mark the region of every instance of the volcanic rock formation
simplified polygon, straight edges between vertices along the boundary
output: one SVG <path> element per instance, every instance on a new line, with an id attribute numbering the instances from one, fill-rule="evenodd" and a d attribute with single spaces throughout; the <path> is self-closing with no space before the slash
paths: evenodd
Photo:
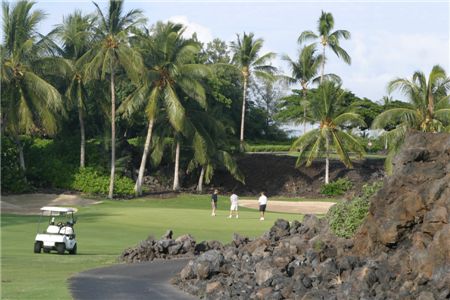
<path id="1" fill-rule="evenodd" d="M 354 239 L 338 238 L 331 233 L 325 220 L 306 215 L 302 222 L 278 220 L 266 235 L 254 240 L 235 235 L 232 242 L 221 249 L 207 251 L 190 261 L 173 282 L 183 289 L 192 294 L 209 299 L 427 299 L 450 299 L 450 135 L 415 133 L 406 138 L 404 147 L 394 161 L 394 175 L 385 179 L 384 187 L 372 198 L 369 214 Z"/>

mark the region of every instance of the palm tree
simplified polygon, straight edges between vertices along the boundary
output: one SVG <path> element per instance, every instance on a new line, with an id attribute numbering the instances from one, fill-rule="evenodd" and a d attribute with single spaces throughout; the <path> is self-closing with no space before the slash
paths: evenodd
<path id="1" fill-rule="evenodd" d="M 324 81 L 319 87 L 311 104 L 310 112 L 312 120 L 319 123 L 319 128 L 310 131 L 302 135 L 292 144 L 292 148 L 300 151 L 297 161 L 297 167 L 305 163 L 309 167 L 314 159 L 325 154 L 325 159 L 326 163 L 325 170 L 325 184 L 329 183 L 329 160 L 331 148 L 334 148 L 340 160 L 344 163 L 346 167 L 353 167 L 348 152 L 353 151 L 362 156 L 364 153 L 364 148 L 352 134 L 345 131 L 342 127 L 352 125 L 365 125 L 364 121 L 360 115 L 341 108 L 340 102 L 343 100 L 344 92 L 337 84 L 331 81 Z"/>
<path id="2" fill-rule="evenodd" d="M 108 73 L 109 75 L 111 99 L 111 171 L 108 198 L 112 199 L 114 187 L 115 167 L 115 128 L 116 106 L 115 78 L 120 68 L 123 68 L 130 79 L 134 82 L 139 82 L 143 63 L 140 54 L 129 45 L 129 33 L 131 29 L 145 21 L 140 10 L 131 10 L 125 14 L 123 11 L 123 0 L 110 0 L 106 16 L 94 1 L 99 18 L 95 29 L 97 44 L 81 58 L 80 64 L 86 63 L 85 71 L 86 79 L 105 79 Z"/>
<path id="3" fill-rule="evenodd" d="M 45 53 L 41 36 L 36 30 L 39 23 L 44 17 L 44 13 L 40 10 L 35 10 L 31 12 L 34 2 L 20 1 L 11 6 L 7 3 L 2 3 L 3 15 L 3 29 L 4 39 L 1 49 L 1 64 L 2 100 L 4 109 L 3 118 L 5 130 L 12 135 L 18 147 L 20 167 L 24 172 L 26 168 L 22 146 L 19 135 L 23 133 L 31 134 L 41 131 L 50 135 L 57 132 L 57 116 L 63 113 L 63 103 L 60 95 L 56 88 L 54 87 L 41 76 L 42 72 L 39 68 L 41 65 L 42 57 Z"/>
<path id="4" fill-rule="evenodd" d="M 427 79 L 423 72 L 417 71 L 413 74 L 412 79 L 398 78 L 391 81 L 388 85 L 388 92 L 398 90 L 404 93 L 408 98 L 409 103 L 405 104 L 405 107 L 398 107 L 386 110 L 375 118 L 372 127 L 382 129 L 393 124 L 396 127 L 386 133 L 386 137 L 389 142 L 389 154 L 386 163 L 387 170 L 390 172 L 392 167 L 392 158 L 403 142 L 406 132 L 411 129 L 427 132 L 450 132 L 450 96 L 447 95 L 450 88 L 450 79 L 443 68 L 436 64 L 432 69 Z"/>
<path id="5" fill-rule="evenodd" d="M 317 75 L 319 69 L 322 64 L 324 59 L 323 55 L 316 55 L 316 48 L 314 44 L 305 46 L 300 50 L 299 55 L 296 61 L 292 60 L 288 55 L 284 55 L 282 59 L 287 62 L 291 70 L 291 76 L 286 76 L 284 77 L 287 82 L 291 84 L 295 84 L 299 83 L 302 91 L 303 120 L 304 130 L 303 132 L 306 132 L 307 112 L 307 107 L 309 104 L 307 97 L 309 87 L 313 82 L 317 83 L 319 81 Z M 332 74 L 324 75 L 325 79 L 333 80 L 340 82 L 339 76 Z"/>
<path id="6" fill-rule="evenodd" d="M 200 80 L 209 74 L 209 69 L 205 66 L 194 63 L 195 58 L 201 49 L 199 44 L 191 40 L 185 40 L 182 36 L 184 29 L 182 25 L 170 23 L 165 24 L 160 22 L 154 27 L 154 34 L 141 37 L 139 47 L 145 59 L 145 77 L 144 82 L 123 104 L 120 110 L 130 115 L 144 107 L 148 121 L 147 134 L 135 189 L 137 195 L 141 195 L 143 177 L 151 143 L 152 133 L 155 119 L 160 110 L 163 109 L 176 133 L 184 132 L 185 116 L 185 109 L 183 105 L 181 96 L 185 96 L 198 102 L 202 107 L 206 107 L 206 95 Z M 174 190 L 179 190 L 178 172 L 179 164 L 180 144 L 181 138 L 176 138 L 175 161 Z"/>
<path id="7" fill-rule="evenodd" d="M 242 152 L 244 149 L 244 132 L 245 112 L 247 91 L 249 80 L 253 74 L 259 78 L 269 80 L 274 80 L 273 74 L 276 70 L 274 66 L 269 65 L 269 61 L 275 57 L 275 53 L 269 52 L 259 57 L 259 53 L 263 45 L 263 39 L 255 39 L 253 33 L 246 35 L 245 31 L 241 39 L 238 33 L 236 42 L 232 42 L 230 46 L 234 54 L 232 61 L 239 69 L 242 75 L 243 81 L 243 92 L 241 120 L 240 135 L 240 148 Z"/>
<path id="8" fill-rule="evenodd" d="M 187 138 L 192 143 L 193 157 L 188 166 L 188 171 L 192 171 L 199 167 L 201 168 L 197 187 L 198 192 L 203 192 L 203 182 L 208 184 L 212 178 L 215 169 L 222 167 L 226 169 L 234 178 L 243 183 L 244 183 L 244 178 L 229 150 L 229 145 L 226 140 L 226 127 L 221 121 L 217 111 L 207 111 L 194 109 L 190 108 L 187 114 L 187 126 L 189 134 Z"/>
<path id="9" fill-rule="evenodd" d="M 83 16 L 80 11 L 75 11 L 74 13 L 63 19 L 63 24 L 59 25 L 53 32 L 61 40 L 63 47 L 59 51 L 63 57 L 59 60 L 61 69 L 62 67 L 69 82 L 65 93 L 69 104 L 77 107 L 79 120 L 81 141 L 80 146 L 80 167 L 85 168 L 85 146 L 86 142 L 84 120 L 85 105 L 87 98 L 87 92 L 86 88 L 85 75 L 83 71 L 84 65 L 80 62 L 83 55 L 91 48 L 93 36 L 92 31 L 94 19 L 91 15 Z"/>
<path id="10" fill-rule="evenodd" d="M 324 73 L 326 58 L 326 48 L 329 47 L 336 55 L 344 60 L 347 64 L 351 64 L 351 59 L 348 53 L 344 49 L 340 47 L 340 38 L 349 39 L 350 37 L 350 32 L 346 30 L 337 30 L 333 32 L 332 31 L 334 27 L 334 19 L 331 13 L 322 12 L 318 22 L 318 34 L 311 31 L 306 31 L 302 32 L 298 39 L 298 43 L 302 43 L 308 40 L 316 40 L 315 44 L 320 43 L 322 46 L 322 60 L 321 77 L 320 82 L 322 83 L 324 79 Z"/>

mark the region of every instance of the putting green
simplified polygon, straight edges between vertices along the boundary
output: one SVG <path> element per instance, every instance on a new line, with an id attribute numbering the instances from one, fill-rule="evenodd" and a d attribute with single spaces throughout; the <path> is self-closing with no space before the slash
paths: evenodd
<path id="1" fill-rule="evenodd" d="M 290 220 L 303 218 L 298 214 L 268 213 L 264 222 L 259 221 L 259 213 L 254 210 L 242 208 L 238 219 L 228 219 L 229 200 L 225 197 L 219 197 L 218 213 L 216 217 L 210 217 L 210 201 L 208 195 L 180 195 L 179 197 L 168 199 L 139 199 L 123 201 L 104 201 L 103 203 L 85 207 L 79 207 L 78 222 L 75 227 L 79 246 L 77 255 L 33 254 L 33 243 L 39 216 L 2 214 L 1 225 L 1 267 L 1 299 L 71 299 L 67 283 L 69 277 L 81 271 L 115 263 L 117 258 L 124 249 L 135 245 L 149 235 L 154 235 L 157 239 L 169 228 L 173 230 L 175 237 L 189 232 L 199 241 L 212 239 L 229 243 L 234 232 L 253 237 L 259 236 L 270 228 L 278 217 Z"/>

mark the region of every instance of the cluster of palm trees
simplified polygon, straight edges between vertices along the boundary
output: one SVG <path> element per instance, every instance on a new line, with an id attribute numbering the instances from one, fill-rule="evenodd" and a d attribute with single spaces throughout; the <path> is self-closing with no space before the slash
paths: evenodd
<path id="1" fill-rule="evenodd" d="M 77 108 L 81 135 L 80 154 L 80 168 L 86 165 L 86 146 L 85 119 L 86 105 L 90 101 L 88 90 L 104 84 L 109 85 L 110 108 L 106 109 L 111 126 L 111 165 L 109 198 L 113 198 L 116 155 L 116 114 L 131 119 L 138 112 L 145 112 L 147 132 L 135 188 L 137 195 L 141 195 L 144 176 L 150 155 L 156 161 L 160 160 L 165 147 L 172 145 L 175 155 L 173 190 L 180 189 L 179 174 L 180 150 L 182 146 L 192 148 L 192 157 L 189 162 L 188 171 L 200 169 L 198 191 L 202 190 L 203 181 L 209 182 L 217 166 L 225 166 L 236 179 L 243 181 L 227 142 L 227 124 L 221 120 L 220 114 L 214 115 L 209 106 L 207 79 L 214 77 L 218 70 L 231 70 L 241 75 L 242 99 L 232 99 L 242 102 L 239 136 L 240 150 L 245 150 L 244 126 L 249 83 L 257 78 L 269 82 L 281 79 L 297 85 L 300 89 L 293 89 L 293 94 L 280 100 L 282 119 L 305 124 L 305 131 L 291 147 L 300 151 L 297 163 L 309 165 L 317 156 L 324 155 L 326 162 L 325 183 L 329 181 L 329 153 L 334 150 L 347 167 L 351 166 L 349 151 L 364 155 L 364 148 L 347 128 L 365 126 L 362 116 L 342 104 L 344 92 L 338 75 L 324 73 L 328 48 L 346 63 L 351 64 L 351 57 L 340 45 L 341 40 L 351 38 L 347 30 L 334 30 L 334 20 L 331 13 L 321 12 L 317 33 L 305 30 L 299 37 L 300 51 L 296 60 L 283 56 L 292 69 L 292 76 L 280 76 L 271 64 L 274 53 L 260 54 L 264 41 L 251 34 L 237 35 L 237 39 L 230 46 L 233 56 L 230 62 L 225 60 L 214 64 L 198 62 L 202 45 L 194 38 L 185 38 L 183 25 L 158 22 L 148 30 L 141 10 L 123 11 L 123 1 L 111 0 L 107 9 L 103 10 L 95 3 L 96 13 L 84 16 L 79 10 L 64 18 L 62 23 L 46 36 L 37 33 L 37 26 L 44 17 L 44 12 L 33 9 L 34 2 L 20 1 L 13 4 L 3 3 L 3 24 L 4 40 L 1 46 L 2 116 L 2 127 L 16 142 L 19 152 L 20 168 L 26 169 L 20 135 L 37 133 L 47 135 L 56 134 L 60 122 L 70 108 Z M 428 79 L 420 72 L 415 73 L 412 80 L 396 79 L 389 84 L 390 89 L 399 89 L 407 94 L 410 100 L 409 106 L 386 111 L 379 115 L 372 126 L 376 128 L 392 129 L 386 132 L 392 154 L 398 148 L 405 133 L 410 128 L 425 131 L 448 131 L 450 122 L 449 79 L 442 68 L 435 66 Z M 117 101 L 117 84 L 131 86 L 130 91 Z M 306 123 L 317 124 L 316 128 L 306 133 Z M 319 84 L 314 90 L 310 87 Z"/>
<path id="2" fill-rule="evenodd" d="M 15 138 L 20 154 L 20 166 L 25 171 L 25 161 L 19 136 L 39 131 L 46 135 L 53 135 L 58 129 L 58 123 L 71 105 L 77 107 L 81 134 L 80 167 L 85 167 L 86 145 L 84 114 L 88 95 L 86 87 L 109 83 L 111 138 L 111 171 L 108 197 L 113 198 L 116 155 L 116 114 L 132 118 L 135 112 L 144 110 L 147 120 L 147 133 L 136 185 L 136 194 L 141 195 L 143 179 L 151 146 L 159 154 L 166 143 L 161 139 L 152 138 L 155 123 L 163 124 L 161 131 L 171 131 L 175 148 L 175 169 L 173 190 L 179 189 L 179 166 L 181 142 L 190 143 L 194 153 L 189 168 L 201 167 L 198 189 L 202 189 L 203 181 L 209 182 L 216 167 L 223 164 L 238 180 L 244 181 L 225 142 L 225 125 L 207 113 L 206 79 L 214 74 L 214 68 L 229 67 L 242 73 L 243 87 L 243 97 L 241 131 L 241 148 L 244 142 L 244 122 L 246 95 L 249 77 L 253 75 L 271 78 L 274 68 L 267 63 L 273 57 L 272 53 L 259 56 L 264 41 L 254 38 L 253 34 L 245 34 L 232 44 L 233 64 L 211 66 L 198 63 L 198 56 L 202 46 L 194 39 L 183 38 L 184 28 L 180 24 L 158 23 L 149 30 L 145 26 L 146 20 L 140 10 L 123 11 L 123 1 L 110 0 L 108 8 L 104 11 L 95 3 L 96 14 L 85 15 L 77 11 L 65 18 L 62 23 L 46 36 L 37 33 L 37 26 L 44 17 L 44 12 L 32 9 L 35 2 L 21 1 L 14 4 L 3 3 L 3 12 L 5 40 L 1 48 L 2 70 L 2 122 L 7 133 Z M 117 82 L 131 84 L 133 89 L 117 109 Z M 198 105 L 191 105 L 194 100 Z"/>
<path id="3" fill-rule="evenodd" d="M 330 150 L 333 149 L 343 163 L 348 167 L 352 166 L 348 152 L 354 152 L 360 156 L 364 155 L 364 147 L 356 136 L 347 129 L 358 127 L 366 127 L 365 123 L 358 111 L 343 102 L 344 92 L 341 87 L 341 79 L 336 74 L 325 74 L 326 49 L 330 49 L 345 62 L 351 64 L 351 57 L 340 45 L 340 39 L 350 39 L 350 33 L 345 30 L 334 30 L 334 19 L 330 13 L 322 12 L 318 22 L 318 32 L 305 31 L 300 34 L 298 41 L 302 47 L 297 60 L 293 60 L 286 55 L 282 58 L 289 63 L 292 75 L 283 77 L 291 84 L 296 84 L 301 89 L 293 89 L 293 94 L 281 99 L 280 106 L 280 118 L 285 121 L 291 121 L 304 124 L 304 132 L 292 145 L 292 150 L 299 150 L 298 166 L 305 163 L 308 167 L 316 157 L 325 157 L 325 183 L 329 183 L 329 164 Z M 408 97 L 409 103 L 403 103 L 401 107 L 392 108 L 385 111 L 376 117 L 371 125 L 372 129 L 384 129 L 389 151 L 386 161 L 386 169 L 390 173 L 392 159 L 402 143 L 406 133 L 410 129 L 428 132 L 450 131 L 450 79 L 442 68 L 436 64 L 427 78 L 421 71 L 415 72 L 411 80 L 399 78 L 388 83 L 388 93 L 398 89 Z M 306 123 L 319 125 L 314 129 L 306 132 Z M 319 84 L 313 94 L 309 94 L 310 84 Z M 307 40 L 314 40 L 313 44 L 303 45 Z M 321 54 L 318 47 L 322 48 Z"/>

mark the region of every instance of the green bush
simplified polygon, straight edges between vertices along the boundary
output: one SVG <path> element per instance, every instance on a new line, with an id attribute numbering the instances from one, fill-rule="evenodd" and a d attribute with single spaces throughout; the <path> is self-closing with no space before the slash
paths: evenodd
<path id="1" fill-rule="evenodd" d="M 77 168 L 77 161 L 70 152 L 59 151 L 58 146 L 53 140 L 37 138 L 33 140 L 31 145 L 25 150 L 25 157 L 27 164 L 27 169 L 26 174 L 28 179 L 33 186 L 43 188 L 69 188 L 73 179 L 73 175 Z"/>
<path id="2" fill-rule="evenodd" d="M 336 180 L 322 186 L 320 192 L 322 194 L 332 196 L 341 195 L 352 188 L 353 184 L 349 179 L 345 178 L 340 178 Z"/>
<path id="3" fill-rule="evenodd" d="M 19 155 L 16 145 L 7 137 L 1 137 L 1 186 L 2 192 L 11 193 L 20 193 L 28 191 L 30 188 L 25 179 L 24 173 L 22 171 L 19 165 L 18 159 Z"/>
<path id="4" fill-rule="evenodd" d="M 338 236 L 348 238 L 352 236 L 362 223 L 367 215 L 370 203 L 369 199 L 373 195 L 382 187 L 382 182 L 374 182 L 371 184 L 365 184 L 363 187 L 361 196 L 356 197 L 351 200 L 338 203 L 331 207 L 326 217 L 332 231 Z"/>
<path id="5" fill-rule="evenodd" d="M 109 175 L 101 173 L 93 168 L 87 167 L 88 168 L 79 169 L 77 173 L 74 175 L 74 179 L 71 187 L 76 190 L 88 193 L 95 194 L 108 194 L 109 188 Z M 114 193 L 115 195 L 124 196 L 130 196 L 134 195 L 134 182 L 130 179 L 126 177 L 115 175 Z"/>

